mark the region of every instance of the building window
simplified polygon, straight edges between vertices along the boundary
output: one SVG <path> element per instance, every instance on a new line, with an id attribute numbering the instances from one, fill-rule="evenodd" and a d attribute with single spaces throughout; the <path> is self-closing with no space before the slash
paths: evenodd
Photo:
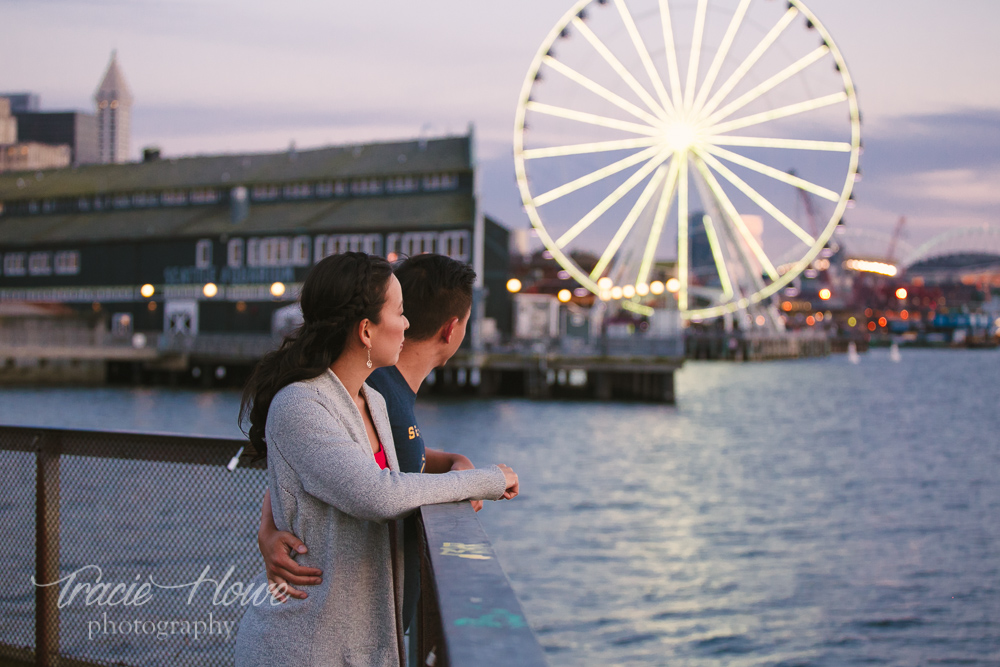
<path id="1" fill-rule="evenodd" d="M 346 182 L 342 181 L 336 181 L 334 184 L 334 195 L 339 197 L 346 196 L 348 190 Z"/>
<path id="2" fill-rule="evenodd" d="M 255 185 L 252 190 L 252 199 L 255 201 L 275 201 L 278 197 L 278 187 L 275 185 Z"/>
<path id="3" fill-rule="evenodd" d="M 51 253 L 45 252 L 36 252 L 30 254 L 28 258 L 28 274 L 34 276 L 46 276 L 52 274 L 52 257 Z"/>
<path id="4" fill-rule="evenodd" d="M 4 255 L 3 266 L 5 276 L 22 276 L 26 275 L 26 257 L 25 253 L 8 253 Z"/>
<path id="5" fill-rule="evenodd" d="M 412 192 L 417 189 L 417 180 L 412 176 L 398 176 L 386 180 L 386 191 L 390 193 L 403 193 Z"/>
<path id="6" fill-rule="evenodd" d="M 380 179 L 358 179 L 351 182 L 351 194 L 358 196 L 381 194 L 382 188 L 382 184 Z"/>
<path id="7" fill-rule="evenodd" d="M 235 238 L 228 241 L 227 248 L 227 265 L 231 268 L 242 268 L 244 259 L 244 239 Z"/>
<path id="8" fill-rule="evenodd" d="M 416 232 L 402 234 L 399 243 L 400 251 L 403 255 L 412 256 L 424 253 L 430 253 L 437 252 L 436 248 L 437 234 L 432 232 Z"/>
<path id="9" fill-rule="evenodd" d="M 195 250 L 195 266 L 200 269 L 212 266 L 212 241 L 208 239 L 204 239 L 197 242 Z"/>
<path id="10" fill-rule="evenodd" d="M 432 191 L 453 190 L 458 188 L 458 176 L 454 173 L 437 173 L 424 176 L 422 182 L 424 191 Z"/>
<path id="11" fill-rule="evenodd" d="M 166 191 L 161 194 L 160 201 L 163 206 L 179 206 L 187 204 L 187 192 L 175 190 L 173 191 Z"/>
<path id="12" fill-rule="evenodd" d="M 80 255 L 78 251 L 62 251 L 56 253 L 54 258 L 55 272 L 58 275 L 77 275 L 80 271 Z"/>
<path id="13" fill-rule="evenodd" d="M 39 203 L 36 201 L 30 201 L 28 204 L 28 210 L 29 214 L 37 214 L 39 211 Z"/>
<path id="14" fill-rule="evenodd" d="M 56 209 L 56 201 L 49 199 L 47 200 L 43 200 L 42 205 L 42 209 L 43 213 L 53 213 Z"/>
<path id="15" fill-rule="evenodd" d="M 302 199 L 312 197 L 312 187 L 308 184 L 301 183 L 299 184 L 286 185 L 283 189 L 283 195 L 285 199 Z"/>
<path id="16" fill-rule="evenodd" d="M 318 197 L 328 198 L 333 196 L 334 190 L 334 184 L 330 182 L 316 184 L 315 189 L 315 195 Z"/>
<path id="17" fill-rule="evenodd" d="M 132 195 L 132 205 L 137 208 L 154 207 L 159 203 L 157 195 L 152 193 L 136 193 Z"/>
<path id="18" fill-rule="evenodd" d="M 291 257 L 292 265 L 300 267 L 308 266 L 310 261 L 310 238 L 307 236 L 299 236 L 292 239 Z"/>
<path id="19" fill-rule="evenodd" d="M 218 189 L 210 188 L 199 188 L 191 191 L 190 198 L 191 203 L 196 204 L 213 204 L 218 202 L 220 195 Z"/>
<path id="20" fill-rule="evenodd" d="M 91 207 L 91 203 L 89 199 L 82 197 L 78 199 L 77 208 L 81 211 L 89 211 Z"/>
<path id="21" fill-rule="evenodd" d="M 127 209 L 131 207 L 131 198 L 127 195 L 115 195 L 113 199 L 113 207 L 116 209 Z"/>

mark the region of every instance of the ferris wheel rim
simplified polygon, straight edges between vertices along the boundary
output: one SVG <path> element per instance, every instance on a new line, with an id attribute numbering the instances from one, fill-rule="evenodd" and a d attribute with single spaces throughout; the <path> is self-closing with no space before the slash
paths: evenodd
<path id="1" fill-rule="evenodd" d="M 792 8 L 803 15 L 822 38 L 823 45 L 819 50 L 825 49 L 834 60 L 844 85 L 842 101 L 848 104 L 850 128 L 850 146 L 847 173 L 833 213 L 821 231 L 799 260 L 779 276 L 774 277 L 769 284 L 747 296 L 720 305 L 703 308 L 688 308 L 686 302 L 686 275 L 683 279 L 685 294 L 684 308 L 678 307 L 683 319 L 706 319 L 730 313 L 767 300 L 789 284 L 813 262 L 832 237 L 849 204 L 854 189 L 861 151 L 860 112 L 855 87 L 844 57 L 829 31 L 802 0 L 789 0 L 787 15 L 791 15 Z M 596 295 L 601 291 L 596 280 L 578 267 L 548 230 L 536 207 L 538 196 L 532 194 L 528 182 L 526 151 L 524 147 L 525 120 L 531 101 L 531 92 L 541 68 L 557 39 L 564 34 L 570 23 L 582 16 L 582 12 L 595 0 L 578 0 L 561 17 L 547 35 L 533 58 L 521 88 L 515 115 L 514 140 L 515 173 L 524 208 L 543 245 L 568 274 L 584 287 Z M 712 71 L 721 61 L 718 50 L 712 67 L 704 79 L 699 79 L 697 60 L 700 55 L 692 45 L 688 76 L 685 82 L 687 98 L 693 97 L 694 88 L 698 86 L 698 99 L 712 97 L 709 106 L 716 102 L 709 113 L 727 118 L 718 108 L 719 104 L 725 103 L 731 90 L 722 95 L 723 88 L 713 91 L 714 80 L 707 86 L 704 81 L 719 74 Z M 699 170 L 698 165 L 704 166 L 705 160 L 714 160 L 718 157 L 729 158 L 734 154 L 724 149 L 712 151 L 710 147 L 704 154 L 685 154 L 682 161 L 677 155 L 665 157 L 658 165 L 662 171 L 663 162 L 683 162 L 681 169 L 686 172 Z M 649 70 L 647 64 L 647 70 L 655 90 L 651 93 L 644 91 L 650 98 L 656 93 L 667 107 L 668 101 L 660 93 L 668 84 L 661 78 L 654 77 L 655 69 Z M 739 10 L 745 12 L 755 0 L 742 0 Z M 708 0 L 698 0 L 699 12 L 707 8 Z M 723 108 L 737 107 L 742 98 L 738 98 Z M 680 83 L 672 75 L 669 82 L 672 88 Z M 635 139 L 636 147 L 652 140 Z M 614 0 L 620 11 L 625 0 Z M 671 0 L 660 0 L 661 11 Z M 722 137 L 727 140 L 739 141 L 742 137 Z M 678 240 L 680 244 L 680 227 L 685 226 L 678 222 Z M 669 67 L 677 67 L 676 63 L 667 62 Z"/>

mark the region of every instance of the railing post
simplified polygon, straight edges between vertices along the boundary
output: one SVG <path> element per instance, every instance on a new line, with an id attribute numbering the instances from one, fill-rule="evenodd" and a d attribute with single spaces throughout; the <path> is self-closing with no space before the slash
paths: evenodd
<path id="1" fill-rule="evenodd" d="M 38 584 L 51 584 L 59 579 L 60 561 L 60 457 L 58 435 L 40 435 L 37 442 L 36 485 L 35 622 L 35 664 L 39 667 L 55 667 L 59 661 L 59 629 L 58 586 L 42 586 Z"/>

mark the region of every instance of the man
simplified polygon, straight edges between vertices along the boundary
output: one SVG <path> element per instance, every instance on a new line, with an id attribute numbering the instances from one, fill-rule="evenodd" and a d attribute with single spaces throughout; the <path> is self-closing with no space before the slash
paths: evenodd
<path id="1" fill-rule="evenodd" d="M 418 388 L 433 369 L 444 365 L 455 353 L 463 341 L 470 316 L 475 273 L 467 264 L 437 254 L 423 254 L 404 260 L 394 271 L 402 289 L 405 314 L 410 323 L 396 366 L 376 369 L 366 381 L 385 398 L 400 472 L 442 473 L 473 468 L 471 461 L 465 456 L 426 448 L 414 415 L 414 406 Z M 318 585 L 322 574 L 319 569 L 299 566 L 289 555 L 291 551 L 306 553 L 307 547 L 291 533 L 277 531 L 273 521 L 269 495 L 265 495 L 258 541 L 270 581 L 288 585 L 287 594 L 305 600 L 307 593 L 291 586 Z M 403 618 L 405 626 L 409 626 L 414 615 L 419 589 L 419 558 L 416 519 L 411 516 L 404 521 L 404 591 Z M 472 501 L 476 512 L 482 507 L 482 501 Z"/>

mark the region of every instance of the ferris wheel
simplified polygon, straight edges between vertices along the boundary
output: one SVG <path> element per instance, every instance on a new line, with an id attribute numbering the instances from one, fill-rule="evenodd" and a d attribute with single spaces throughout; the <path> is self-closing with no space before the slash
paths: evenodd
<path id="1" fill-rule="evenodd" d="M 677 308 L 685 319 L 709 318 L 762 304 L 803 271 L 827 244 L 852 197 L 861 149 L 859 112 L 855 90 L 843 58 L 825 27 L 800 0 L 579 0 L 553 27 L 534 56 L 521 90 L 515 119 L 514 151 L 516 175 L 524 207 L 545 248 L 573 278 L 604 301 L 619 301 L 622 307 L 647 314 L 665 298 L 661 293 L 663 262 L 676 261 L 674 288 Z M 799 221 L 788 214 L 802 190 L 825 202 L 823 220 Z M 778 268 L 774 258 L 795 258 Z"/>

